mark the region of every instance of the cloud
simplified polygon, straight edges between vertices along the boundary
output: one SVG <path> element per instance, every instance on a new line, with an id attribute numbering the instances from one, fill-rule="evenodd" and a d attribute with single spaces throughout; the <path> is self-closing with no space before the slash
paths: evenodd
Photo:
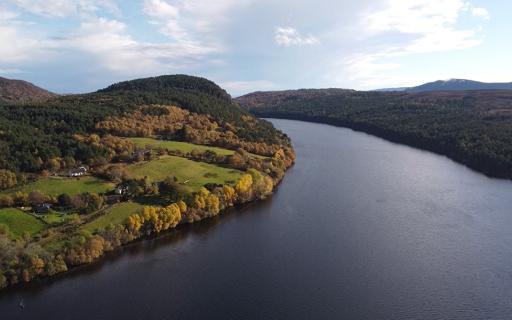
<path id="1" fill-rule="evenodd" d="M 488 20 L 490 19 L 490 15 L 487 9 L 478 7 L 472 7 L 471 10 L 472 15 L 475 17 L 484 18 L 482 19 Z"/>
<path id="2" fill-rule="evenodd" d="M 344 63 L 346 70 L 350 71 L 365 86 L 383 78 L 387 77 L 382 70 L 399 69 L 401 65 L 388 61 L 398 57 L 413 54 L 421 54 L 437 52 L 445 52 L 466 49 L 480 45 L 482 41 L 478 36 L 477 28 L 472 29 L 468 28 L 462 29 L 458 28 L 458 23 L 462 15 L 470 11 L 473 16 L 484 17 L 487 10 L 481 8 L 475 8 L 469 3 L 464 0 L 389 0 L 383 8 L 370 12 L 365 12 L 361 19 L 362 42 L 372 43 L 366 46 L 367 50 L 373 45 L 374 49 L 364 53 L 356 53 Z M 477 15 L 473 10 L 477 9 Z"/>
<path id="3" fill-rule="evenodd" d="M 179 17 L 179 12 L 178 8 L 162 0 L 144 0 L 144 9 L 145 13 L 151 16 L 156 17 L 168 19 L 175 19 Z"/>
<path id="4" fill-rule="evenodd" d="M 295 28 L 291 27 L 278 27 L 275 31 L 275 42 L 280 46 L 290 47 L 291 46 L 297 46 L 314 45 L 319 43 L 318 39 L 311 35 L 306 36 L 302 36 Z"/>
<path id="5" fill-rule="evenodd" d="M 80 14 L 88 14 L 103 10 L 116 14 L 119 14 L 120 10 L 114 0 L 11 0 L 12 3 L 29 12 L 38 15 L 48 17 L 61 17 L 59 18 Z"/>
<path id="6" fill-rule="evenodd" d="M 197 46 L 191 43 L 148 43 L 135 41 L 127 32 L 127 28 L 125 24 L 119 21 L 102 18 L 99 18 L 81 23 L 80 29 L 65 41 L 70 48 L 74 48 L 91 54 L 97 57 L 105 68 L 119 73 L 130 74 L 144 74 L 155 72 L 170 71 L 191 63 L 199 57 L 209 54 L 213 51 L 208 48 Z"/>
<path id="7" fill-rule="evenodd" d="M 41 27 L 29 21 L 22 21 L 21 15 L 0 7 L 0 43 L 9 44 L 0 46 L 0 66 L 2 70 L 14 70 L 19 63 L 26 62 L 43 61 L 52 55 L 63 57 L 71 54 L 82 59 L 92 57 L 98 62 L 94 67 L 97 71 L 102 69 L 121 75 L 147 75 L 155 73 L 168 73 L 194 67 L 209 55 L 220 51 L 219 47 L 205 41 L 195 41 L 180 25 L 183 21 L 179 9 L 162 0 L 145 0 L 143 12 L 156 21 L 151 22 L 159 25 L 161 32 L 169 37 L 168 41 L 161 42 L 137 40 L 130 34 L 126 24 L 116 19 L 100 17 L 106 10 L 113 13 L 116 9 L 115 2 L 94 0 L 11 0 L 15 5 L 31 13 L 51 18 L 71 17 L 79 20 L 79 28 L 64 31 L 58 35 L 54 34 L 50 36 L 37 30 Z"/>
<path id="8" fill-rule="evenodd" d="M 384 33 L 395 33 L 409 35 L 413 36 L 413 40 L 397 49 L 399 51 L 418 53 L 431 52 L 447 51 L 467 48 L 478 45 L 482 42 L 474 36 L 476 35 L 475 30 L 457 30 L 455 26 L 459 19 L 461 13 L 465 12 L 469 5 L 465 0 L 414 0 L 408 1 L 396 0 L 392 0 L 388 2 L 388 7 L 383 10 L 373 13 L 366 17 L 366 32 L 372 35 L 378 35 Z"/>
<path id="9" fill-rule="evenodd" d="M 28 32 L 20 29 L 24 22 L 19 20 L 18 16 L 16 13 L 0 7 L 0 43 L 3 43 L 0 47 L 0 63 L 14 63 L 28 60 L 42 55 L 48 53 L 48 49 L 52 47 L 51 41 L 49 41 L 40 33 L 34 30 Z"/>
<path id="10" fill-rule="evenodd" d="M 247 4 L 253 0 L 220 0 L 214 1 L 192 0 L 183 0 L 172 4 L 168 1 L 164 0 L 144 0 L 144 11 L 151 19 L 151 23 L 158 26 L 160 32 L 176 42 L 192 43 L 197 46 L 205 46 L 211 48 L 215 48 L 219 51 L 224 50 L 224 45 L 221 40 L 222 28 L 231 16 L 229 11 Z"/>

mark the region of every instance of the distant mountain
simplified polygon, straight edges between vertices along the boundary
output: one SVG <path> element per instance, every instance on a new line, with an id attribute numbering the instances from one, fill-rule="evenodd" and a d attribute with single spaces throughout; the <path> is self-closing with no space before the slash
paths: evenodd
<path id="1" fill-rule="evenodd" d="M 288 102 L 299 101 L 306 99 L 340 95 L 353 92 L 354 90 L 331 88 L 327 89 L 309 89 L 287 90 L 282 91 L 254 92 L 234 99 L 235 102 L 245 109 L 251 109 L 261 107 L 266 107 L 270 105 L 277 105 Z"/>
<path id="2" fill-rule="evenodd" d="M 399 87 L 395 88 L 385 88 L 373 90 L 373 91 L 380 92 L 403 92 L 409 90 L 407 89 L 411 89 L 408 87 Z"/>
<path id="3" fill-rule="evenodd" d="M 0 77 L 0 103 L 22 103 L 38 101 L 43 101 L 56 96 L 57 95 L 34 85 L 28 82 L 21 80 L 13 80 L 5 78 Z"/>
<path id="4" fill-rule="evenodd" d="M 376 91 L 387 92 L 391 91 L 416 93 L 418 92 L 441 91 L 456 91 L 479 90 L 512 90 L 512 83 L 488 83 L 475 81 L 471 80 L 461 79 L 452 79 L 448 80 L 440 80 L 433 82 L 427 83 L 419 86 L 413 87 L 391 88 L 374 90 Z"/>

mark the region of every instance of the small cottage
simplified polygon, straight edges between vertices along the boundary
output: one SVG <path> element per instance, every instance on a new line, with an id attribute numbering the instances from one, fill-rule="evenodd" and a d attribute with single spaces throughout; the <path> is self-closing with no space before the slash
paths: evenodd
<path id="1" fill-rule="evenodd" d="M 85 175 L 87 173 L 87 169 L 84 167 L 78 167 L 80 168 L 70 170 L 68 175 L 70 176 L 68 177 L 79 177 Z"/>

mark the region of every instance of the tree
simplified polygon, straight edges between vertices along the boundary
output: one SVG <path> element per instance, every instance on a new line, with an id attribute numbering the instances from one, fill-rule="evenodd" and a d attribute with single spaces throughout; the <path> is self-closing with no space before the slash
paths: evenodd
<path id="1" fill-rule="evenodd" d="M 8 170 L 0 170 L 0 190 L 4 190 L 7 189 L 14 187 L 17 183 L 17 179 L 16 174 Z"/>
<path id="2" fill-rule="evenodd" d="M 13 197 L 14 203 L 15 205 L 20 207 L 27 206 L 29 203 L 28 195 L 26 193 L 20 192 L 16 192 Z"/>
<path id="3" fill-rule="evenodd" d="M 82 196 L 83 195 L 77 194 L 72 196 L 71 197 L 71 204 L 74 208 L 79 209 L 83 209 L 85 206 L 86 205 L 84 200 Z"/>
<path id="4" fill-rule="evenodd" d="M 5 195 L 0 195 L 0 207 L 11 207 L 14 205 L 14 201 L 11 195 L 9 195 L 3 194 Z"/>
<path id="5" fill-rule="evenodd" d="M 168 176 L 166 179 L 159 184 L 159 191 L 161 196 L 166 197 L 172 201 L 178 199 L 180 195 L 180 186 L 178 182 L 177 181 L 176 177 Z"/>
<path id="6" fill-rule="evenodd" d="M 234 188 L 229 185 L 224 185 L 222 188 L 222 195 L 224 204 L 226 207 L 230 207 L 233 206 L 236 201 L 236 192 Z"/>
<path id="7" fill-rule="evenodd" d="M 47 164 L 47 168 L 52 172 L 56 172 L 60 170 L 61 166 L 61 160 L 58 158 L 53 158 L 49 160 Z"/>
<path id="8" fill-rule="evenodd" d="M 60 194 L 57 199 L 58 202 L 61 207 L 69 207 L 73 204 L 72 203 L 71 195 L 63 193 L 65 194 Z"/>
<path id="9" fill-rule="evenodd" d="M 220 202 L 219 198 L 215 195 L 213 194 L 209 194 L 206 198 L 205 204 L 206 204 L 205 208 L 207 212 L 208 212 L 213 215 L 217 215 L 220 211 Z"/>
<path id="10" fill-rule="evenodd" d="M 85 205 L 84 208 L 87 214 L 88 213 L 93 212 L 99 210 L 103 207 L 104 202 L 104 198 L 101 196 L 95 193 L 84 193 L 81 195 Z"/>
<path id="11" fill-rule="evenodd" d="M 242 201 L 243 202 L 249 200 L 250 200 L 251 194 L 250 194 L 252 190 L 251 189 L 253 183 L 253 179 L 251 175 L 249 174 L 245 174 L 241 176 L 241 177 L 237 182 L 235 186 L 235 191 L 236 189 L 237 194 Z"/>
<path id="12" fill-rule="evenodd" d="M 47 201 L 47 196 L 46 196 L 42 193 L 39 191 L 33 191 L 29 193 L 28 198 L 29 203 L 33 206 L 41 205 Z"/>
<path id="13" fill-rule="evenodd" d="M 206 200 L 210 193 L 206 188 L 202 187 L 203 188 L 200 188 L 198 192 L 196 192 L 193 196 L 192 206 L 197 209 L 205 209 L 206 207 Z"/>

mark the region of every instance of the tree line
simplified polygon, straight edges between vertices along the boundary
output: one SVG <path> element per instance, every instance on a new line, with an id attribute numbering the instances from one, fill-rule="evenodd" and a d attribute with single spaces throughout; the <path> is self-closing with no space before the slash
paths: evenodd
<path id="1" fill-rule="evenodd" d="M 437 93 L 417 94 L 369 92 L 358 92 L 354 91 L 341 94 L 279 102 L 272 105 L 260 106 L 251 110 L 257 116 L 293 119 L 325 123 L 347 127 L 377 135 L 392 141 L 403 143 L 442 154 L 470 167 L 491 176 L 506 178 L 512 178 L 512 92 L 493 91 L 489 92 Z"/>
<path id="2" fill-rule="evenodd" d="M 106 253 L 134 240 L 171 230 L 181 223 L 192 223 L 218 215 L 228 208 L 251 201 L 268 197 L 272 192 L 275 185 L 274 181 L 268 176 L 252 168 L 238 180 L 234 186 L 226 185 L 215 186 L 210 189 L 202 188 L 188 197 L 184 197 L 163 207 L 146 206 L 139 212 L 135 212 L 127 218 L 124 223 L 115 225 L 112 224 L 94 234 L 83 230 L 77 232 L 67 239 L 61 239 L 65 242 L 62 247 L 53 250 L 43 247 L 38 243 L 31 241 L 29 236 L 16 240 L 10 239 L 8 229 L 0 224 L 0 288 L 22 282 L 28 282 L 35 278 L 55 275 L 75 266 L 92 262 Z"/>

